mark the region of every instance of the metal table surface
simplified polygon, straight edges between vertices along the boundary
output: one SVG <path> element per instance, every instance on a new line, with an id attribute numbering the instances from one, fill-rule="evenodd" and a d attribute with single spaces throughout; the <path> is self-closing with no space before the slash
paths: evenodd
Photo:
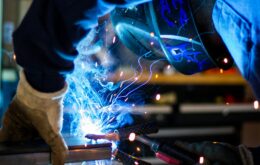
<path id="1" fill-rule="evenodd" d="M 42 140 L 33 141 L 20 143 L 0 143 L 0 164 L 3 165 L 43 165 L 50 164 L 51 157 L 51 153 L 50 149 L 47 144 L 45 144 Z M 78 162 L 96 160 L 106 160 L 111 159 L 111 143 L 94 144 L 86 143 L 86 140 L 82 138 L 70 137 L 65 139 L 69 149 L 69 154 L 66 160 L 66 163 Z"/>

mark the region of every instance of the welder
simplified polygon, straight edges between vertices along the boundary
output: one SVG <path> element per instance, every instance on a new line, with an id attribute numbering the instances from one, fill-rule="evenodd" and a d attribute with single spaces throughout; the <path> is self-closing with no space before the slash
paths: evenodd
<path id="1" fill-rule="evenodd" d="M 0 134 L 0 141 L 21 141 L 31 139 L 40 136 L 50 147 L 52 151 L 52 164 L 57 165 L 64 164 L 67 148 L 60 132 L 62 125 L 62 101 L 67 88 L 65 80 L 67 75 L 73 71 L 74 61 L 78 54 L 76 47 L 79 42 L 87 35 L 91 28 L 97 25 L 98 17 L 110 12 L 116 7 L 126 7 L 130 5 L 136 5 L 148 0 L 38 0 L 34 0 L 30 8 L 22 22 L 13 35 L 13 41 L 17 62 L 21 66 L 20 77 L 16 94 L 4 116 L 3 123 Z M 251 85 L 255 92 L 257 98 L 260 98 L 260 67 L 257 65 L 260 60 L 260 12 L 258 8 L 260 2 L 257 0 L 248 1 L 244 0 L 217 0 L 214 7 L 213 18 L 216 28 L 229 50 L 241 72 Z M 202 154 L 220 164 L 254 164 L 260 164 L 259 155 L 260 152 L 258 148 L 250 149 L 243 146 L 236 147 L 226 144 L 208 142 L 192 144 L 180 143 L 179 145 L 183 147 Z"/>

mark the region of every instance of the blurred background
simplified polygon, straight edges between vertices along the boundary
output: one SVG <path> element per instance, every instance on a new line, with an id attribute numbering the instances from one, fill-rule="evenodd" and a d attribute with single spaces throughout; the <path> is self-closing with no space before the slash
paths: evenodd
<path id="1" fill-rule="evenodd" d="M 153 120 L 157 121 L 160 127 L 159 133 L 151 136 L 157 139 L 165 140 L 170 142 L 174 140 L 199 141 L 206 140 L 227 142 L 236 145 L 242 143 L 252 147 L 260 144 L 260 111 L 259 104 L 255 99 L 250 88 L 247 83 L 241 76 L 235 66 L 228 70 L 214 69 L 201 73 L 188 76 L 180 74 L 165 61 L 160 61 L 153 65 L 151 74 L 149 69 L 154 61 L 149 61 L 144 59 L 140 59 L 136 56 L 120 42 L 117 36 L 114 32 L 108 15 L 101 18 L 99 27 L 96 28 L 97 36 L 94 41 L 100 50 L 93 56 L 103 65 L 107 65 L 111 68 L 111 80 L 115 82 L 122 80 L 127 80 L 137 73 L 139 76 L 131 82 L 134 86 L 138 87 L 142 85 L 135 93 L 133 98 L 129 97 L 128 101 L 133 103 L 133 111 L 137 113 L 144 113 L 147 120 Z M 20 23 L 30 5 L 32 0 L 0 0 L 0 26 L 1 30 L 0 37 L 1 54 L 0 63 L 1 86 L 0 95 L 0 118 L 2 116 L 15 93 L 18 80 L 18 67 L 15 63 L 15 57 L 12 44 L 12 33 Z M 148 149 L 140 144 L 131 142 L 120 145 L 129 153 L 138 156 L 152 157 Z M 137 68 L 141 62 L 143 69 L 142 74 Z"/>

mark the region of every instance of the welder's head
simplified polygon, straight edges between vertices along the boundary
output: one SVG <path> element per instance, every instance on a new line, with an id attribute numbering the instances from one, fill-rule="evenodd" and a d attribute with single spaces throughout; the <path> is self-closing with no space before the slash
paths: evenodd
<path id="1" fill-rule="evenodd" d="M 120 8 L 114 10 L 111 14 L 112 21 L 116 32 L 118 36 L 125 46 L 126 46 L 136 54 L 151 59 L 165 58 L 180 72 L 186 74 L 191 74 L 203 71 L 211 68 L 218 67 L 222 69 L 227 69 L 233 65 L 233 61 L 221 39 L 215 31 L 211 16 L 214 3 L 215 0 L 154 0 L 151 2 L 126 9 Z"/>

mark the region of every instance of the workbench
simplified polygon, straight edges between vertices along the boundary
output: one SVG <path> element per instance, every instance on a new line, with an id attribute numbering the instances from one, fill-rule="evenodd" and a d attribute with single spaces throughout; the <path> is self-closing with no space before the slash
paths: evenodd
<path id="1" fill-rule="evenodd" d="M 37 140 L 33 141 L 29 141 L 21 143 L 9 143 L 11 142 L 0 143 L 0 164 L 3 165 L 43 165 L 50 164 L 51 158 L 51 151 L 47 144 L 42 140 Z M 69 150 L 69 154 L 66 160 L 66 163 L 79 162 L 97 160 L 111 160 L 111 143 L 107 142 L 102 143 L 98 143 L 94 142 L 95 144 L 89 142 L 82 138 L 72 137 L 64 138 L 68 146 Z"/>

